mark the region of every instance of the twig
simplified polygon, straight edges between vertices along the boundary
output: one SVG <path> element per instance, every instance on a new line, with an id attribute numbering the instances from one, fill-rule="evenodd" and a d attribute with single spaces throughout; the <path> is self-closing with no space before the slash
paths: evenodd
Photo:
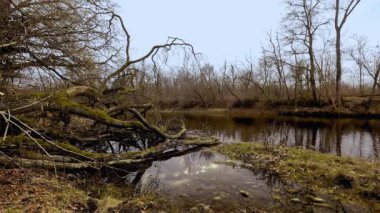
<path id="1" fill-rule="evenodd" d="M 105 167 L 116 170 L 124 172 L 128 172 L 125 170 L 110 166 L 100 162 L 93 158 L 68 150 L 58 145 L 44 136 L 43 134 L 37 131 L 30 127 L 26 124 L 21 121 L 14 116 L 11 115 L 11 117 L 19 122 L 26 128 L 33 132 L 43 139 L 48 143 L 53 146 L 65 152 L 76 155 L 89 160 L 97 163 Z"/>

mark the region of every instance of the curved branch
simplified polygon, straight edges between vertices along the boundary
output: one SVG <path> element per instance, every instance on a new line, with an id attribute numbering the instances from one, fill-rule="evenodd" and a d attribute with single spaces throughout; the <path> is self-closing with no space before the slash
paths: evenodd
<path id="1" fill-rule="evenodd" d="M 110 80 L 123 72 L 130 66 L 137 63 L 144 61 L 150 57 L 154 57 L 159 50 L 164 49 L 168 51 L 171 50 L 172 47 L 177 46 L 181 46 L 188 47 L 190 48 L 193 55 L 197 55 L 196 54 L 192 45 L 188 43 L 187 43 L 181 39 L 172 37 L 169 37 L 167 43 L 161 45 L 157 45 L 153 46 L 149 52 L 142 56 L 138 58 L 133 60 L 129 60 L 129 52 L 127 55 L 127 59 L 125 63 L 117 70 L 113 72 L 105 78 L 102 84 L 100 91 L 103 91 Z"/>
<path id="2" fill-rule="evenodd" d="M 138 120 L 145 126 L 151 130 L 168 139 L 176 139 L 184 135 L 186 132 L 187 131 L 185 127 L 183 122 L 182 121 L 182 126 L 180 131 L 176 134 L 175 135 L 171 135 L 166 133 L 161 129 L 156 126 L 150 124 L 137 110 L 133 108 L 129 108 L 128 111 L 135 115 Z"/>

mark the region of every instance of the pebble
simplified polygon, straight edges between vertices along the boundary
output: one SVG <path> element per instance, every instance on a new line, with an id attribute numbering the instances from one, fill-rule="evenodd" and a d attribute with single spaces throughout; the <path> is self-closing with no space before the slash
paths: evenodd
<path id="1" fill-rule="evenodd" d="M 292 199 L 291 200 L 291 201 L 296 203 L 300 203 L 302 201 L 298 198 L 294 198 Z"/>
<path id="2" fill-rule="evenodd" d="M 313 197 L 312 200 L 314 202 L 318 203 L 322 203 L 325 201 L 321 198 L 317 197 Z"/>
<path id="3" fill-rule="evenodd" d="M 223 199 L 220 197 L 215 197 L 214 196 L 213 201 L 221 201 Z"/>
<path id="4" fill-rule="evenodd" d="M 240 189 L 240 194 L 244 197 L 249 197 L 249 193 L 247 191 L 241 190 Z"/>

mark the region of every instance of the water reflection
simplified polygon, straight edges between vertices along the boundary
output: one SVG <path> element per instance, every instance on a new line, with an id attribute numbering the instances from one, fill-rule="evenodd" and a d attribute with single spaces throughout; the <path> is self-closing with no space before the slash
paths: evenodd
<path id="1" fill-rule="evenodd" d="M 165 160 L 153 162 L 153 165 L 147 169 L 137 185 L 137 191 L 143 193 L 158 192 L 166 197 L 175 201 L 177 205 L 187 209 L 199 203 L 212 204 L 214 210 L 222 210 L 226 213 L 225 208 L 237 209 L 242 207 L 247 208 L 248 206 L 255 207 L 262 209 L 267 209 L 276 203 L 271 196 L 272 189 L 273 185 L 267 185 L 267 178 L 262 178 L 261 174 L 254 174 L 252 171 L 235 166 L 235 167 L 219 163 L 228 160 L 225 156 L 205 150 L 204 150 Z M 247 198 L 240 195 L 240 190 L 245 190 L 251 195 Z M 215 197 L 219 197 L 220 201 L 215 201 Z"/>
<path id="2" fill-rule="evenodd" d="M 189 129 L 198 129 L 203 126 L 207 128 L 210 133 L 219 137 L 221 141 L 226 143 L 238 141 L 251 142 L 259 142 L 276 144 L 280 144 L 288 146 L 296 146 L 310 149 L 314 149 L 324 153 L 334 153 L 340 156 L 353 156 L 371 159 L 380 159 L 380 120 L 337 119 L 322 119 L 310 118 L 288 117 L 269 117 L 253 115 L 251 116 L 239 116 L 227 114 L 195 114 L 187 113 L 182 115 Z M 177 116 L 172 114 L 166 115 L 166 117 Z"/>

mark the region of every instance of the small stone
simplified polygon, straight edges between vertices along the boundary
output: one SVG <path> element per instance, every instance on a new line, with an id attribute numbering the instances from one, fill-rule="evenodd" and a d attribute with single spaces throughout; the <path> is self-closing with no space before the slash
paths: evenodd
<path id="1" fill-rule="evenodd" d="M 294 198 L 292 199 L 291 200 L 291 201 L 296 203 L 300 203 L 302 201 L 298 198 Z"/>
<path id="2" fill-rule="evenodd" d="M 240 189 L 240 194 L 244 197 L 249 197 L 249 193 L 247 191 L 241 190 Z"/>
<path id="3" fill-rule="evenodd" d="M 331 206 L 329 204 L 325 203 L 316 203 L 313 205 L 320 207 L 327 208 L 331 208 Z"/>
<path id="4" fill-rule="evenodd" d="M 219 201 L 223 200 L 222 199 L 221 197 L 214 197 L 213 200 L 214 201 L 218 202 Z"/>
<path id="5" fill-rule="evenodd" d="M 312 200 L 314 202 L 318 203 L 322 203 L 325 201 L 321 198 L 317 197 L 313 197 Z"/>
<path id="6" fill-rule="evenodd" d="M 180 194 L 179 197 L 184 198 L 189 196 L 186 194 Z"/>

